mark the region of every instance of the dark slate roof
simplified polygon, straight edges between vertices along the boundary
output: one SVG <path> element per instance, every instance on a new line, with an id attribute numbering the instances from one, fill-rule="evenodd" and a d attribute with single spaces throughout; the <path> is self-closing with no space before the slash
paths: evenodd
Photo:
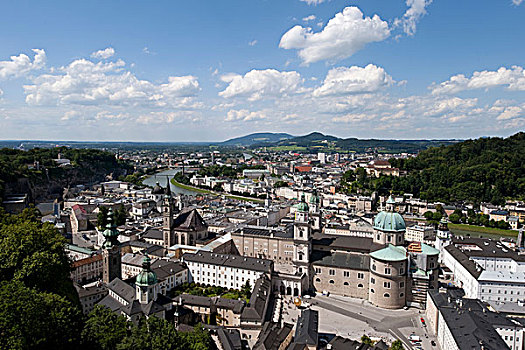
<path id="1" fill-rule="evenodd" d="M 311 257 L 311 263 L 315 265 L 324 266 L 343 268 L 357 270 L 364 270 L 368 271 L 370 264 L 370 259 L 369 255 L 360 254 L 343 252 L 337 252 L 333 253 L 325 251 L 313 251 Z"/>
<path id="2" fill-rule="evenodd" d="M 228 254 L 220 254 L 202 251 L 195 253 L 187 253 L 183 254 L 182 261 L 187 262 L 195 262 L 238 268 L 257 271 L 267 273 L 271 273 L 273 269 L 273 260 L 255 258 L 251 257 L 246 257 Z"/>
<path id="3" fill-rule="evenodd" d="M 470 260 L 468 256 L 462 251 L 455 246 L 453 243 L 444 248 L 449 253 L 476 279 L 481 275 L 482 269 L 478 267 L 478 265 L 474 261 Z"/>
<path id="4" fill-rule="evenodd" d="M 241 315 L 241 321 L 245 321 L 249 322 L 254 321 L 258 321 L 262 323 L 264 321 L 265 317 L 266 306 L 271 296 L 271 281 L 265 276 L 267 275 L 262 275 L 256 282 L 250 298 L 250 301 L 244 309 Z"/>
<path id="5" fill-rule="evenodd" d="M 509 258 L 521 262 L 525 262 L 525 255 L 506 247 L 499 241 L 486 238 L 462 237 L 453 237 L 453 243 L 460 248 L 463 245 L 467 247 L 470 245 L 474 245 L 478 248 L 472 250 L 464 249 L 465 254 L 470 257 L 474 257 Z"/>
<path id="6" fill-rule="evenodd" d="M 453 337 L 460 349 L 479 349 L 482 343 L 484 349 L 490 350 L 503 349 L 508 348 L 506 344 L 493 327 L 498 326 L 508 327 L 512 328 L 516 326 L 512 321 L 499 314 L 497 314 L 486 309 L 479 300 L 456 298 L 450 293 L 440 293 L 436 290 L 428 290 L 429 295 L 440 312 L 443 318 L 448 326 Z"/>
<path id="7" fill-rule="evenodd" d="M 217 308 L 226 309 L 232 310 L 234 313 L 239 314 L 241 313 L 245 305 L 245 303 L 243 300 L 239 300 L 222 298 L 219 298 L 215 299 L 215 304 Z"/>
<path id="8" fill-rule="evenodd" d="M 270 322 L 266 322 L 263 327 L 255 344 L 252 350 L 278 350 L 284 341 L 288 336 L 293 329 L 293 324 L 284 323 L 282 327 L 279 324 Z"/>
<path id="9" fill-rule="evenodd" d="M 152 228 L 151 228 L 146 231 L 146 233 L 141 237 L 145 239 L 163 240 L 163 232 L 160 230 Z"/>
<path id="10" fill-rule="evenodd" d="M 157 279 L 160 281 L 164 280 L 170 276 L 178 273 L 187 269 L 182 263 L 178 262 L 169 261 L 160 259 L 151 264 L 151 270 L 157 275 Z"/>
<path id="11" fill-rule="evenodd" d="M 131 303 L 135 298 L 135 289 L 130 285 L 126 283 L 119 278 L 115 278 L 107 285 L 108 289 L 112 291 L 119 296 L 125 300 L 129 303 Z"/>
<path id="12" fill-rule="evenodd" d="M 182 212 L 174 219 L 173 225 L 174 229 L 180 231 L 202 231 L 207 229 L 207 225 L 201 216 L 195 208 L 191 210 Z"/>
<path id="13" fill-rule="evenodd" d="M 373 238 L 361 237 L 346 236 L 336 235 L 328 235 L 320 233 L 314 234 L 312 243 L 314 249 L 322 250 L 326 250 L 330 249 L 352 251 L 366 253 L 380 249 L 384 247 L 384 245 L 373 243 Z"/>
<path id="14" fill-rule="evenodd" d="M 203 296 L 199 296 L 187 294 L 186 294 L 179 295 L 183 305 L 197 306 L 206 307 L 212 308 L 213 304 L 213 302 L 212 298 Z M 180 299 L 176 296 L 176 300 Z"/>
<path id="15" fill-rule="evenodd" d="M 364 344 L 358 341 L 345 338 L 338 336 L 336 336 L 330 340 L 328 347 L 321 347 L 320 349 L 324 350 L 329 348 L 329 346 L 331 350 L 388 350 L 389 346 L 381 340 L 373 345 Z"/>
<path id="16" fill-rule="evenodd" d="M 302 344 L 313 345 L 317 346 L 318 342 L 319 315 L 316 310 L 307 309 L 301 311 L 301 314 L 297 321 L 296 330 L 294 338 L 294 343 Z"/>
<path id="17" fill-rule="evenodd" d="M 275 229 L 263 227 L 252 226 L 248 226 L 240 229 L 245 235 L 257 236 L 274 237 L 284 239 L 293 239 L 293 230 L 287 229 Z"/>
<path id="18" fill-rule="evenodd" d="M 242 350 L 242 342 L 241 338 L 240 331 L 236 329 L 226 329 L 221 327 L 217 329 L 217 334 L 220 342 L 224 350 Z"/>

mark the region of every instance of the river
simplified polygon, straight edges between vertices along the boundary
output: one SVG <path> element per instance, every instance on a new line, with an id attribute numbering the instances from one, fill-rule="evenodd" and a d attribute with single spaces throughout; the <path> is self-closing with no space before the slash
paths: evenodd
<path id="1" fill-rule="evenodd" d="M 143 184 L 149 186 L 154 187 L 156 184 L 156 182 L 159 182 L 160 186 L 164 188 L 166 187 L 166 179 L 168 175 L 170 179 L 176 174 L 182 170 L 178 168 L 174 168 L 176 169 L 171 169 L 160 172 L 154 175 L 150 176 L 143 180 Z M 170 183 L 170 188 L 172 193 L 176 194 L 195 195 L 197 192 L 181 188 L 178 187 Z"/>

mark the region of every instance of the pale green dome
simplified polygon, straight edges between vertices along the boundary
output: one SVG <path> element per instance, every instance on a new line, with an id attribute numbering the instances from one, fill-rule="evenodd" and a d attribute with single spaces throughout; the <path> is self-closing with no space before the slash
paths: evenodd
<path id="1" fill-rule="evenodd" d="M 399 213 L 391 211 L 382 211 L 375 216 L 374 223 L 374 229 L 381 230 L 379 231 L 397 232 L 406 231 L 406 226 L 405 222 L 403 218 Z"/>
<path id="2" fill-rule="evenodd" d="M 150 269 L 151 259 L 147 256 L 146 256 L 143 261 L 143 270 L 137 275 L 136 280 L 136 284 L 139 286 L 143 287 L 155 285 L 157 282 L 157 277 L 155 273 Z"/>

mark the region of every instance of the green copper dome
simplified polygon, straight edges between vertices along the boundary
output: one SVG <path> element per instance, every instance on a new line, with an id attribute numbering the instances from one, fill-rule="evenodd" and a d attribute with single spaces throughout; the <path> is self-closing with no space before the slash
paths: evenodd
<path id="1" fill-rule="evenodd" d="M 374 229 L 381 230 L 379 231 L 397 232 L 406 231 L 406 226 L 405 222 L 403 218 L 399 213 L 391 211 L 382 211 L 375 216 L 374 223 Z"/>
<path id="2" fill-rule="evenodd" d="M 136 280 L 136 285 L 140 286 L 141 287 L 145 287 L 155 285 L 157 282 L 157 277 L 155 273 L 150 269 L 151 261 L 151 259 L 147 256 L 146 256 L 143 261 L 143 270 L 137 275 Z"/>
<path id="3" fill-rule="evenodd" d="M 303 194 L 301 198 L 301 202 L 296 205 L 295 206 L 297 210 L 298 211 L 303 212 L 307 212 L 309 211 L 309 207 L 305 200 L 305 195 Z"/>

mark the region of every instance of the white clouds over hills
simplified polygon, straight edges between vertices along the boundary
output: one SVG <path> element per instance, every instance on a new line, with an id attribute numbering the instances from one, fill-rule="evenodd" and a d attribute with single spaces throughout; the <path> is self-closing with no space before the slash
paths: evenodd
<path id="1" fill-rule="evenodd" d="M 121 60 L 95 63 L 85 59 L 73 60 L 69 65 L 54 69 L 52 73 L 44 74 L 32 78 L 32 84 L 23 86 L 26 93 L 26 103 L 33 105 L 65 105 L 69 104 L 92 105 L 165 106 L 169 105 L 177 106 L 190 103 L 190 98 L 200 90 L 197 78 L 193 76 L 168 77 L 168 82 L 163 84 L 156 84 L 146 80 L 141 80 L 125 68 L 125 62 Z"/>
<path id="2" fill-rule="evenodd" d="M 36 70 L 41 69 L 45 66 L 46 62 L 46 52 L 42 49 L 35 49 L 31 50 L 35 53 L 33 60 L 25 54 L 20 54 L 17 56 L 11 56 L 10 60 L 4 61 L 0 61 L 0 79 L 14 78 L 22 76 L 32 71 Z"/>
<path id="3" fill-rule="evenodd" d="M 390 33 L 390 29 L 388 23 L 384 21 L 377 15 L 370 17 L 365 17 L 359 8 L 353 7 L 347 7 L 333 17 L 320 32 L 313 32 L 312 28 L 308 27 L 303 27 L 298 25 L 292 28 L 282 36 L 279 46 L 284 49 L 295 49 L 299 50 L 299 56 L 305 64 L 309 64 L 323 60 L 335 61 L 349 57 L 361 49 L 368 44 L 374 42 L 382 41 L 389 37 Z"/>
<path id="4" fill-rule="evenodd" d="M 350 67 L 339 67 L 331 69 L 328 73 L 322 85 L 315 89 L 313 93 L 314 96 L 345 95 L 347 94 L 366 93 L 375 92 L 385 87 L 392 85 L 394 81 L 391 76 L 387 74 L 383 68 L 370 64 L 365 67 L 354 66 Z"/>
<path id="5" fill-rule="evenodd" d="M 435 84 L 430 87 L 432 94 L 454 94 L 465 90 L 486 89 L 501 86 L 507 87 L 510 90 L 521 91 L 525 91 L 525 72 L 523 67 L 518 66 L 514 66 L 511 68 L 501 67 L 495 71 L 491 71 L 487 70 L 474 72 L 470 78 L 462 74 L 454 75 L 448 80 L 439 84 Z"/>
<path id="6" fill-rule="evenodd" d="M 253 70 L 247 73 L 243 76 L 239 75 L 231 75 L 223 76 L 222 80 L 229 83 L 225 90 L 219 92 L 219 95 L 226 98 L 239 97 L 247 97 L 248 100 L 253 101 L 259 100 L 266 97 L 279 97 L 283 95 L 295 94 L 301 91 L 300 87 L 303 81 L 299 73 L 295 71 L 280 71 L 273 69 L 267 69 L 265 70 Z"/>

